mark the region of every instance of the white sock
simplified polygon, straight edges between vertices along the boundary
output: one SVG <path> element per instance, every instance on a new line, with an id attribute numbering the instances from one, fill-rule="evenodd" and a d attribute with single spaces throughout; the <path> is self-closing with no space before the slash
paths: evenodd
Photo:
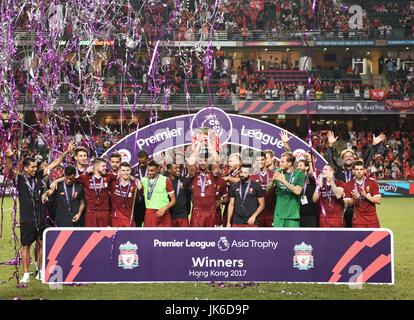
<path id="1" fill-rule="evenodd" d="M 39 270 L 39 267 L 37 262 L 35 262 L 35 266 L 36 270 Z"/>
<path id="2" fill-rule="evenodd" d="M 26 272 L 28 273 L 25 272 L 23 275 L 22 279 L 19 281 L 22 283 L 28 282 L 30 278 L 30 273 Z"/>

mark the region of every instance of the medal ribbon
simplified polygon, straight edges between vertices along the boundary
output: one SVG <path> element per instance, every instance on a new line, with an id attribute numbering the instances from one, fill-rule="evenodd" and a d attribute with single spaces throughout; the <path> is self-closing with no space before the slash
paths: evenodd
<path id="1" fill-rule="evenodd" d="M 29 181 L 25 175 L 24 174 L 24 178 L 27 186 L 29 190 L 30 195 L 32 199 L 32 201 L 34 201 L 35 185 L 35 179 L 33 179 L 31 184 L 30 185 Z"/>
<path id="2" fill-rule="evenodd" d="M 94 177 L 93 175 L 92 179 L 94 190 L 98 200 L 100 199 L 100 193 L 103 180 L 103 177 L 100 178 L 99 183 L 100 187 L 98 192 L 98 189 L 96 187 L 95 175 Z"/>
<path id="3" fill-rule="evenodd" d="M 72 193 L 71 198 L 70 200 L 69 198 L 69 194 L 67 188 L 67 186 L 65 182 L 63 182 L 64 191 L 66 200 L 68 205 L 68 210 L 70 213 L 71 209 L 71 200 L 73 200 L 73 199 L 75 195 L 75 186 L 73 183 L 72 188 Z"/>
<path id="4" fill-rule="evenodd" d="M 127 199 L 130 192 L 131 186 L 130 182 L 129 180 L 127 186 L 128 188 L 125 194 L 123 191 L 123 187 L 121 183 L 121 179 L 119 179 L 119 183 L 118 186 L 120 194 L 122 199 L 123 206 L 125 209 Z"/>
<path id="5" fill-rule="evenodd" d="M 157 175 L 157 176 L 152 184 L 151 184 L 149 180 L 148 181 L 149 190 L 147 196 L 147 197 L 149 201 L 152 197 L 152 195 L 154 191 L 155 187 L 159 177 L 159 175 Z"/>
<path id="6" fill-rule="evenodd" d="M 241 206 L 243 206 L 246 200 L 247 196 L 248 193 L 250 188 L 251 182 L 251 180 L 248 181 L 250 182 L 248 182 L 246 190 L 244 195 L 243 196 L 242 189 L 242 183 L 240 183 L 239 194 L 242 201 Z"/>
<path id="7" fill-rule="evenodd" d="M 266 174 L 266 180 L 265 184 L 262 176 L 260 171 L 258 175 L 259 177 L 259 181 L 260 179 L 261 184 L 263 184 L 267 185 L 269 182 L 269 172 L 267 169 Z"/>
<path id="8" fill-rule="evenodd" d="M 359 197 L 359 201 L 363 200 L 361 199 L 361 195 L 360 192 L 358 192 L 358 185 L 356 180 L 356 176 L 354 179 L 354 190 L 359 193 L 360 195 Z M 365 187 L 366 177 L 363 177 L 362 186 L 361 184 L 361 189 L 365 191 Z"/>
<path id="9" fill-rule="evenodd" d="M 345 176 L 346 182 L 350 182 L 348 181 L 352 180 L 352 170 L 348 171 L 350 170 L 345 169 Z"/>
<path id="10" fill-rule="evenodd" d="M 177 182 L 176 196 L 177 200 L 179 195 L 180 189 L 180 180 L 178 177 Z"/>
<path id="11" fill-rule="evenodd" d="M 205 193 L 206 183 L 206 179 L 207 179 L 206 175 L 204 175 L 200 174 L 199 177 L 200 185 L 201 189 L 201 193 L 203 194 Z"/>

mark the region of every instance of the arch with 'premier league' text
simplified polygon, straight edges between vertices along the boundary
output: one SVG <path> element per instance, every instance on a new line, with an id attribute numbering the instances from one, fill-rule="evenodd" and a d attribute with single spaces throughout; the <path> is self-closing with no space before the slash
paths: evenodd
<path id="1" fill-rule="evenodd" d="M 169 118 L 149 125 L 141 128 L 125 137 L 105 152 L 104 156 L 108 155 L 116 151 L 120 153 L 125 161 L 129 161 L 132 166 L 137 165 L 137 153 L 141 150 L 145 150 L 150 156 L 175 148 L 186 146 L 191 144 L 195 129 L 202 127 L 208 127 L 214 130 L 219 136 L 221 145 L 227 144 L 240 146 L 259 151 L 263 151 L 269 149 L 273 151 L 276 158 L 280 158 L 281 154 L 285 151 L 283 141 L 281 141 L 280 134 L 284 129 L 275 125 L 250 117 L 232 114 L 229 114 L 218 108 L 209 107 L 201 110 L 195 114 L 191 114 Z M 291 137 L 289 144 L 291 149 L 294 154 L 302 153 L 310 151 L 310 145 L 292 133 L 288 132 Z M 323 167 L 327 162 L 316 150 L 312 149 L 316 159 L 316 169 L 322 170 Z"/>

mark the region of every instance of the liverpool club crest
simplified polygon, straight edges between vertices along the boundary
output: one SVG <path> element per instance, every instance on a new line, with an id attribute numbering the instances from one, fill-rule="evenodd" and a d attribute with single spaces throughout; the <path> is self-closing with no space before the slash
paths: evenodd
<path id="1" fill-rule="evenodd" d="M 295 256 L 294 254 L 293 261 L 293 266 L 298 269 L 301 270 L 308 270 L 314 267 L 314 259 L 312 253 L 313 249 L 311 245 L 305 244 L 303 241 L 301 244 L 297 245 L 294 246 Z"/>
<path id="2" fill-rule="evenodd" d="M 139 258 L 137 253 L 138 247 L 136 244 L 133 244 L 128 241 L 127 243 L 123 244 L 121 244 L 119 248 L 120 252 L 118 259 L 118 266 L 124 269 L 133 269 L 139 266 Z"/>

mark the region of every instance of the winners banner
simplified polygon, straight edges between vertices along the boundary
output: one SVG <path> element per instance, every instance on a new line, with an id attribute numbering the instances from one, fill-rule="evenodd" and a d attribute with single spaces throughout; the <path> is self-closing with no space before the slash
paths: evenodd
<path id="1" fill-rule="evenodd" d="M 293 229 L 199 228 L 50 228 L 44 232 L 44 282 L 52 284 L 65 283 L 178 282 L 206 282 L 215 281 L 242 282 L 246 281 L 264 282 L 339 283 L 357 283 L 394 284 L 393 235 L 389 229 Z"/>

